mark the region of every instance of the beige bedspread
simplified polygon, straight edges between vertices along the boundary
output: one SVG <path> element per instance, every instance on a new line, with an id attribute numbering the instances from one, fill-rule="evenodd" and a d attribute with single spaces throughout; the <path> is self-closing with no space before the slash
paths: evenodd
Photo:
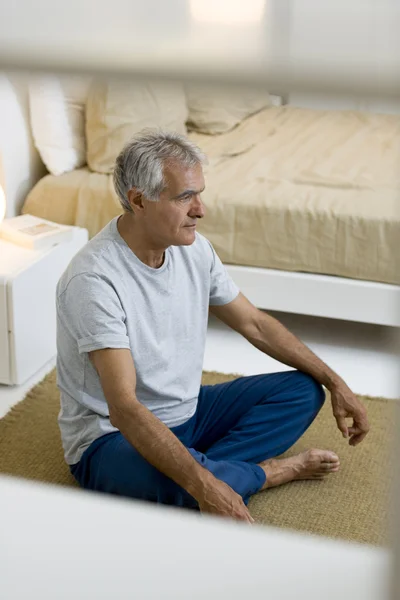
<path id="1" fill-rule="evenodd" d="M 206 217 L 199 224 L 198 230 L 208 237 L 225 263 L 328 274 L 400 284 L 400 253 L 398 249 L 400 237 L 400 117 L 392 115 L 377 115 L 348 111 L 318 111 L 288 107 L 271 107 L 251 117 L 230 133 L 217 136 L 189 135 L 209 156 L 209 164 L 206 168 L 206 189 L 203 196 L 207 211 Z M 58 222 L 75 224 L 88 228 L 91 237 L 121 210 L 110 177 L 81 169 L 58 177 L 47 176 L 38 183 L 28 196 L 23 210 Z"/>

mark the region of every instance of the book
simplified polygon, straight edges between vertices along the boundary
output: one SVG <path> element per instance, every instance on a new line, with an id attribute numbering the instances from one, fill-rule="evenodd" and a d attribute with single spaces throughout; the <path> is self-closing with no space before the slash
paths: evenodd
<path id="1" fill-rule="evenodd" d="M 36 217 L 32 215 L 26 214 L 4 220 L 0 225 L 0 237 L 6 240 L 33 250 L 38 250 L 50 247 L 56 244 L 70 240 L 73 233 L 73 227 L 60 224 Z"/>

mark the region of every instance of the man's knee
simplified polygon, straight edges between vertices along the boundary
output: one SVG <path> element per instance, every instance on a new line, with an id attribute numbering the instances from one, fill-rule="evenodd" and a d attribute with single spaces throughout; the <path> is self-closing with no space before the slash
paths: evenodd
<path id="1" fill-rule="evenodd" d="M 319 412 L 323 405 L 325 400 L 325 392 L 323 386 L 318 382 L 310 375 L 296 370 L 296 376 L 299 385 L 304 391 L 305 398 L 307 402 L 312 404 L 313 410 L 316 414 Z"/>

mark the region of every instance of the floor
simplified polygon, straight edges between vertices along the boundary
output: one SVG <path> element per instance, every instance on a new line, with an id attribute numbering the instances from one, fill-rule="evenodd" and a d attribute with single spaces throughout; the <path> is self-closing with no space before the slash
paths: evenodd
<path id="1" fill-rule="evenodd" d="M 4 416 L 12 406 L 13 406 L 23 399 L 29 390 L 42 380 L 45 376 L 55 365 L 55 358 L 48 362 L 45 366 L 22 385 L 12 386 L 0 385 L 0 418 Z"/>
<path id="2" fill-rule="evenodd" d="M 400 336 L 394 329 L 386 327 L 280 313 L 271 313 L 304 342 L 323 360 L 340 375 L 356 393 L 384 397 L 392 399 L 400 397 L 400 381 L 399 364 Z M 229 373 L 252 374 L 284 370 L 288 368 L 262 353 L 249 344 L 246 340 L 213 317 L 210 317 L 204 361 L 204 369 Z M 14 405 L 26 396 L 27 391 L 43 378 L 54 366 L 55 361 L 51 360 L 42 370 L 21 386 L 0 386 L 0 419 Z"/>

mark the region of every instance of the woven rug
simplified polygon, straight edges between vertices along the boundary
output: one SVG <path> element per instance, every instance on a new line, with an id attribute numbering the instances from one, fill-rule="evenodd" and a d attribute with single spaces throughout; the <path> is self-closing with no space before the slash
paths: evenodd
<path id="1" fill-rule="evenodd" d="M 328 400 L 318 417 L 308 431 L 286 455 L 290 455 L 312 447 L 334 450 L 339 456 L 341 461 L 341 470 L 322 481 L 299 481 L 261 492 L 250 500 L 249 508 L 255 520 L 259 523 L 375 545 L 386 545 L 388 541 L 388 520 L 391 480 L 390 475 L 393 440 L 394 402 L 382 399 L 361 397 L 367 408 L 372 427 L 369 434 L 362 444 L 355 448 L 350 447 L 342 437 L 333 418 Z M 0 472 L 25 478 L 69 486 L 77 486 L 64 462 L 57 421 L 59 399 L 54 370 L 0 421 Z M 238 375 L 228 375 L 216 373 L 203 373 L 203 384 L 213 384 L 234 379 Z"/>

